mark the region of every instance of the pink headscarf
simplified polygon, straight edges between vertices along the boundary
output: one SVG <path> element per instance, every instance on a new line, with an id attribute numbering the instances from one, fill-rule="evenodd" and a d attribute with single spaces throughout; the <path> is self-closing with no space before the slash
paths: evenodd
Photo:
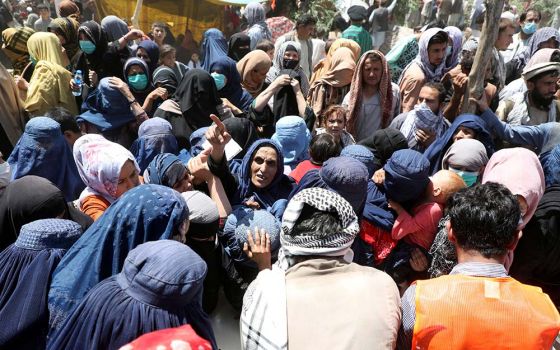
<path id="1" fill-rule="evenodd" d="M 503 149 L 493 154 L 488 163 L 483 174 L 482 183 L 492 182 L 501 184 L 507 187 L 514 195 L 518 195 L 524 197 L 528 205 L 527 211 L 522 218 L 522 224 L 520 228 L 524 228 L 535 212 L 539 202 L 545 191 L 545 183 L 543 170 L 538 158 L 534 153 L 527 149 L 523 148 L 513 148 L 511 149 Z"/>

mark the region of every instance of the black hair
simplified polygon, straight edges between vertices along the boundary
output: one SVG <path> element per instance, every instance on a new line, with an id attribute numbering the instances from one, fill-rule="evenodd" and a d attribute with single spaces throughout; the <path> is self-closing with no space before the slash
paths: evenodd
<path id="1" fill-rule="evenodd" d="M 537 17 L 537 22 L 539 22 L 541 20 L 542 16 L 541 12 L 538 10 L 534 8 L 531 7 L 527 9 L 520 15 L 519 20 L 520 22 L 524 22 L 526 19 L 526 18 L 530 11 L 531 12 L 535 13 Z"/>
<path id="2" fill-rule="evenodd" d="M 313 16 L 309 14 L 303 14 L 297 19 L 296 24 L 296 28 L 300 27 L 301 26 L 315 25 L 317 23 L 317 19 Z"/>
<path id="3" fill-rule="evenodd" d="M 321 165 L 330 158 L 339 156 L 341 151 L 341 146 L 332 135 L 327 133 L 317 135 L 313 136 L 310 142 L 309 152 L 310 154 L 311 160 L 314 164 Z"/>
<path id="4" fill-rule="evenodd" d="M 461 59 L 459 65 L 460 63 L 461 68 L 467 71 L 471 70 L 474 63 L 474 59 L 476 51 L 476 50 L 471 51 L 463 50 L 461 54 Z"/>
<path id="5" fill-rule="evenodd" d="M 552 77 L 559 77 L 560 75 L 560 73 L 557 71 L 559 70 L 548 70 L 550 71 L 545 71 L 536 75 L 530 79 L 527 80 L 530 82 L 535 83 L 541 79 L 545 77 L 551 76 Z"/>
<path id="6" fill-rule="evenodd" d="M 472 187 L 460 190 L 449 199 L 447 205 L 451 228 L 456 239 L 456 244 L 464 250 L 478 252 L 486 258 L 501 258 L 507 253 L 508 247 L 515 240 L 521 215 L 518 199 L 506 187 L 500 184 L 490 182 L 485 184 L 479 184 Z"/>
<path id="7" fill-rule="evenodd" d="M 256 46 L 255 49 L 264 51 L 265 52 L 269 51 L 270 50 L 274 50 L 274 44 L 269 40 L 265 39 L 259 41 Z"/>
<path id="8" fill-rule="evenodd" d="M 550 62 L 559 62 L 560 64 L 560 50 L 556 50 L 551 54 L 550 58 Z"/>
<path id="9" fill-rule="evenodd" d="M 441 103 L 445 100 L 447 92 L 443 84 L 439 82 L 428 82 L 422 87 L 426 87 L 434 89 L 438 91 L 439 102 Z"/>
<path id="10" fill-rule="evenodd" d="M 39 4 L 38 4 L 36 8 L 38 12 L 41 10 L 46 10 L 50 11 L 50 10 L 49 6 L 43 3 Z"/>
<path id="11" fill-rule="evenodd" d="M 54 120 L 60 124 L 62 133 L 66 131 L 72 131 L 70 132 L 80 133 L 81 131 L 77 123 L 75 118 L 70 111 L 65 108 L 61 107 L 55 107 L 48 111 L 45 116 L 50 118 Z"/>
<path id="12" fill-rule="evenodd" d="M 299 216 L 290 233 L 291 236 L 310 236 L 327 237 L 332 234 L 341 232 L 343 228 L 341 221 L 336 213 L 321 211 L 305 203 Z"/>
<path id="13" fill-rule="evenodd" d="M 441 30 L 431 37 L 428 43 L 428 47 L 429 47 L 434 44 L 437 44 L 448 43 L 449 37 L 447 33 L 445 31 Z"/>

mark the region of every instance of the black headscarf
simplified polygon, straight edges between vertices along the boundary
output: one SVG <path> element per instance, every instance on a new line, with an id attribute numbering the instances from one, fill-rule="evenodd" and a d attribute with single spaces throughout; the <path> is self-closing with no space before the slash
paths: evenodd
<path id="1" fill-rule="evenodd" d="M 166 89 L 169 95 L 172 96 L 176 91 L 178 84 L 178 79 L 176 74 L 172 68 L 162 65 L 155 70 L 152 78 L 154 86 L 158 87 L 162 87 Z"/>
<path id="2" fill-rule="evenodd" d="M 393 128 L 386 128 L 384 129 L 378 130 L 371 136 L 359 142 L 359 144 L 368 148 L 375 155 L 375 171 L 383 167 L 383 166 L 395 151 L 408 148 L 407 138 L 398 130 Z"/>
<path id="3" fill-rule="evenodd" d="M 228 49 L 228 56 L 237 62 L 243 58 L 247 54 L 251 51 L 250 48 L 250 42 L 251 42 L 250 38 L 247 34 L 243 33 L 237 33 L 232 35 L 229 42 Z M 241 49 L 240 46 L 247 46 L 247 48 Z"/>
<path id="4" fill-rule="evenodd" d="M 175 93 L 174 99 L 179 105 L 182 113 L 187 123 L 193 131 L 212 124 L 212 120 L 209 118 L 210 114 L 218 115 L 217 106 L 223 103 L 219 97 L 217 89 L 213 79 L 209 73 L 201 69 L 189 69 L 181 81 Z"/>
<path id="5" fill-rule="evenodd" d="M 10 183 L 6 188 L 0 199 L 0 249 L 1 251 L 16 240 L 23 225 L 40 219 L 55 218 L 64 213 L 62 218 L 69 219 L 78 222 L 84 230 L 91 225 L 91 220 L 84 219 L 84 215 L 75 209 L 71 210 L 66 203 L 63 193 L 53 184 L 49 180 L 37 176 L 29 175 L 16 180 Z"/>
<path id="6" fill-rule="evenodd" d="M 87 21 L 82 23 L 78 29 L 78 38 L 81 33 L 85 34 L 92 43 L 96 46 L 96 50 L 92 54 L 88 54 L 84 53 L 87 59 L 90 66 L 93 70 L 98 71 L 102 67 L 104 67 L 104 62 L 103 57 L 106 53 L 108 44 L 106 36 L 100 25 L 94 21 Z"/>
<path id="7" fill-rule="evenodd" d="M 249 119 L 243 118 L 229 118 L 223 121 L 226 128 L 233 139 L 241 146 L 242 150 L 239 154 L 234 157 L 237 159 L 243 159 L 246 152 L 250 147 L 258 138 L 257 130 L 254 125 Z"/>

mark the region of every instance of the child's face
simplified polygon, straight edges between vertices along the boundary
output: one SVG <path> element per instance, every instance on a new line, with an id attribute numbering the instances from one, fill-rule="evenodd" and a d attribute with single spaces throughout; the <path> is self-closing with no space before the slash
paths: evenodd
<path id="1" fill-rule="evenodd" d="M 194 62 L 198 62 L 199 60 L 199 55 L 195 53 L 193 55 L 192 53 L 191 60 Z"/>
<path id="2" fill-rule="evenodd" d="M 327 118 L 325 127 L 328 133 L 332 135 L 339 139 L 345 127 L 345 120 L 344 116 L 341 116 L 337 113 L 332 113 Z"/>
<path id="3" fill-rule="evenodd" d="M 175 66 L 176 59 L 176 55 L 175 52 L 170 52 L 161 59 L 162 64 L 171 68 Z"/>

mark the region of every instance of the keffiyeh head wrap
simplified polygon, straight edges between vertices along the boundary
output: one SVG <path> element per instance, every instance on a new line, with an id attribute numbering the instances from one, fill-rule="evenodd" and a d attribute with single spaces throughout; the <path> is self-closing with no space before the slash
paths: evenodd
<path id="1" fill-rule="evenodd" d="M 349 133 L 354 133 L 355 122 L 362 106 L 362 93 L 363 75 L 362 73 L 365 65 L 365 61 L 372 55 L 376 56 L 380 59 L 383 68 L 382 75 L 379 85 L 378 91 L 380 96 L 380 103 L 382 110 L 382 116 L 381 127 L 386 128 L 390 121 L 392 114 L 392 103 L 393 97 L 391 81 L 391 77 L 388 64 L 385 57 L 382 52 L 375 50 L 371 50 L 363 54 L 354 72 L 350 89 L 350 100 L 348 107 L 348 111 L 346 129 Z"/>
<path id="2" fill-rule="evenodd" d="M 438 33 L 443 30 L 439 28 L 431 28 L 422 33 L 419 42 L 419 50 L 418 54 L 411 64 L 415 63 L 419 66 L 425 75 L 427 81 L 437 81 L 441 80 L 445 70 L 446 66 L 446 60 L 443 60 L 437 67 L 433 68 L 429 60 L 428 50 L 429 46 L 429 41 Z M 408 65 L 407 67 L 404 71 L 408 70 Z M 401 78 L 405 75 L 401 74 Z"/>
<path id="3" fill-rule="evenodd" d="M 351 252 L 350 247 L 359 231 L 358 219 L 351 205 L 346 200 L 336 193 L 326 189 L 318 188 L 309 188 L 300 192 L 292 198 L 288 204 L 283 216 L 282 227 L 283 232 L 280 238 L 281 242 L 281 251 L 285 257 L 294 256 L 300 256 L 317 255 L 337 257 L 348 256 Z M 341 223 L 342 231 L 333 233 L 327 236 L 323 235 L 319 236 L 308 235 L 302 236 L 292 236 L 291 233 L 305 205 L 309 205 L 318 211 L 333 213 L 337 216 Z M 281 267 L 286 267 L 287 261 L 281 258 L 279 253 L 279 263 Z"/>
<path id="4" fill-rule="evenodd" d="M 11 60 L 13 68 L 21 72 L 29 63 L 29 55 L 27 45 L 28 38 L 36 32 L 32 28 L 22 27 L 20 28 L 8 28 L 2 31 L 2 43 L 4 44 L 3 51 L 6 55 Z"/>

